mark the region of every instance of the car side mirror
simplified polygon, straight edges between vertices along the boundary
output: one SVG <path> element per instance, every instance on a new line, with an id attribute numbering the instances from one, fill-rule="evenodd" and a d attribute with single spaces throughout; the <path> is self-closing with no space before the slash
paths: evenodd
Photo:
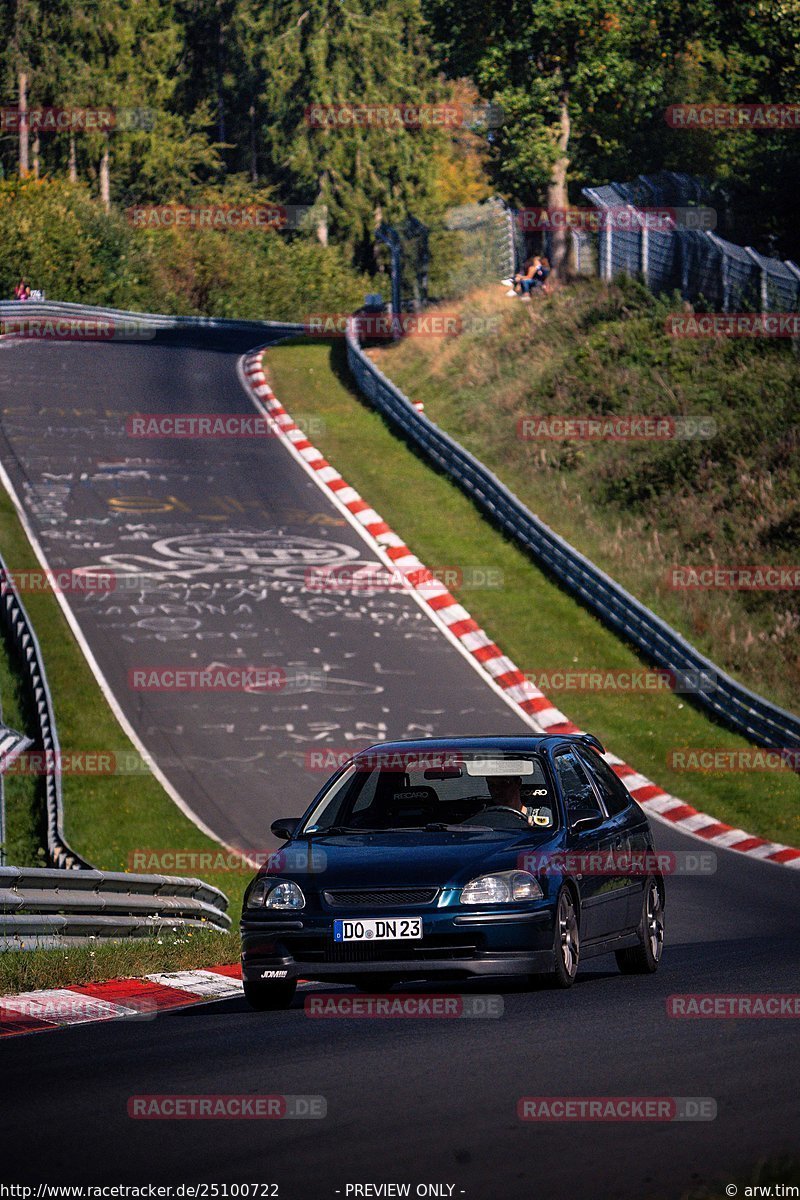
<path id="1" fill-rule="evenodd" d="M 603 818 L 601 814 L 592 814 L 577 818 L 570 825 L 571 832 L 582 831 L 598 828 L 603 823 Z"/>
<path id="2" fill-rule="evenodd" d="M 290 840 L 301 822 L 302 818 L 281 818 L 272 822 L 271 827 L 271 831 L 274 836 L 286 840 Z"/>

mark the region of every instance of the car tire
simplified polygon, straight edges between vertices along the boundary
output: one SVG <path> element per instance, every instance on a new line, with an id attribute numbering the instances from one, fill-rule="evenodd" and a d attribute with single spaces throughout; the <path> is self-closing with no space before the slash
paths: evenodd
<path id="1" fill-rule="evenodd" d="M 575 981 L 580 957 L 580 926 L 578 908 L 572 891 L 567 887 L 562 887 L 556 900 L 553 958 L 554 956 L 554 971 L 547 977 L 552 986 L 562 989 L 570 988 Z"/>
<path id="2" fill-rule="evenodd" d="M 245 981 L 243 985 L 245 998 L 251 1007 L 257 1011 L 272 1011 L 290 1007 L 294 998 L 297 984 L 295 980 L 275 983 L 265 983 L 258 981 Z"/>
<path id="3" fill-rule="evenodd" d="M 653 974 L 658 968 L 662 955 L 664 940 L 664 906 L 662 892 L 655 877 L 649 877 L 645 886 L 642 904 L 642 912 L 638 930 L 640 945 L 616 951 L 615 955 L 618 967 L 623 974 Z"/>

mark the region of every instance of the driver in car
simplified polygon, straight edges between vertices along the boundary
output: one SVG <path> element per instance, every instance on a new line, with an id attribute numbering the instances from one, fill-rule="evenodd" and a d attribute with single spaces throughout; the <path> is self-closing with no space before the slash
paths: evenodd
<path id="1" fill-rule="evenodd" d="M 529 825 L 543 825 L 551 823 L 549 810 L 526 805 L 523 801 L 521 791 L 522 781 L 520 776 L 490 776 L 486 777 L 491 800 L 490 806 L 510 809 L 517 812 L 526 820 Z"/>
<path id="2" fill-rule="evenodd" d="M 513 809 L 522 812 L 521 783 L 521 776 L 494 776 L 490 775 L 486 778 L 492 805 Z"/>

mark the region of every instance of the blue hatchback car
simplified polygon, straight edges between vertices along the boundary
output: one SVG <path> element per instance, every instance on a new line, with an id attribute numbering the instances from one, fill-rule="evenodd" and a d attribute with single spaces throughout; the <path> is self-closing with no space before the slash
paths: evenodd
<path id="1" fill-rule="evenodd" d="M 298 978 L 347 982 L 372 991 L 402 980 L 547 974 L 556 986 L 569 988 L 583 959 L 613 951 L 624 973 L 651 973 L 658 968 L 664 941 L 664 882 L 647 817 L 603 758 L 602 745 L 590 735 L 434 739 L 383 743 L 359 752 L 326 783 L 303 816 L 273 821 L 272 833 L 286 841 L 247 887 L 241 921 L 243 978 L 246 998 L 258 1010 L 290 1004 Z"/>

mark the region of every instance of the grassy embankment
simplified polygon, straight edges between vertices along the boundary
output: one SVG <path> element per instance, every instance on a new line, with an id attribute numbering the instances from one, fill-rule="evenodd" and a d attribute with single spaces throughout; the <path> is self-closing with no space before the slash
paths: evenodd
<path id="1" fill-rule="evenodd" d="M 666 579 L 672 565 L 797 566 L 800 535 L 800 358 L 787 339 L 679 338 L 665 334 L 665 318 L 682 307 L 676 299 L 656 299 L 635 282 L 611 287 L 588 281 L 529 304 L 506 298 L 501 287 L 476 293 L 457 308 L 465 319 L 498 322 L 494 332 L 434 340 L 420 336 L 372 353 L 377 363 L 411 398 L 424 402 L 427 415 L 483 460 L 542 519 L 679 630 L 702 651 L 751 688 L 796 711 L 800 694 L 800 613 L 796 591 L 705 591 L 672 589 Z M 614 442 L 525 439 L 519 436 L 519 421 L 537 415 L 604 416 L 611 414 L 711 418 L 717 430 L 712 437 Z"/>
<path id="2" fill-rule="evenodd" d="M 475 618 L 523 670 L 535 673 L 575 669 L 636 670 L 643 665 L 633 652 L 557 586 L 518 549 L 491 526 L 456 487 L 421 461 L 355 393 L 349 382 L 342 343 L 285 345 L 269 351 L 265 361 L 275 392 L 288 409 L 323 417 L 325 433 L 314 441 L 349 482 L 362 493 L 429 567 L 494 567 L 502 573 L 503 587 L 453 589 Z M 553 698 L 580 727 L 594 731 L 610 748 L 667 789 L 725 822 L 794 845 L 800 841 L 800 778 L 790 772 L 703 774 L 675 769 L 667 762 L 672 749 L 684 747 L 745 747 L 746 741 L 717 725 L 673 692 L 626 693 L 604 690 L 552 694 Z"/>

